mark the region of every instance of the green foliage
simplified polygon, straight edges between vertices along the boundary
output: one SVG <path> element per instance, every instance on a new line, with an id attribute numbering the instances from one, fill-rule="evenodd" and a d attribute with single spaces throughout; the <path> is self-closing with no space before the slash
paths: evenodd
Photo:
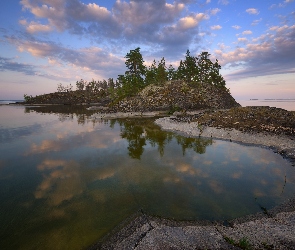
<path id="1" fill-rule="evenodd" d="M 177 72 L 171 64 L 170 64 L 168 68 L 167 76 L 167 80 L 171 81 L 172 80 L 177 80 Z"/>
<path id="2" fill-rule="evenodd" d="M 198 81 L 199 71 L 199 69 L 197 63 L 197 58 L 191 56 L 189 50 L 187 50 L 186 54 L 185 59 L 182 64 L 183 65 L 180 65 L 182 73 L 181 72 L 181 77 L 183 77 L 179 79 L 182 79 L 189 83 L 193 81 L 194 82 Z"/>
<path id="3" fill-rule="evenodd" d="M 137 78 L 142 78 L 145 74 L 146 67 L 145 67 L 143 63 L 144 63 L 143 58 L 140 52 L 140 48 L 139 47 L 134 50 L 130 50 L 130 52 L 125 56 L 126 60 L 125 64 L 128 70 L 125 73 L 125 75 L 131 75 L 136 77 Z"/>
<path id="4" fill-rule="evenodd" d="M 156 61 L 154 60 L 151 66 L 149 66 L 146 70 L 145 78 L 145 82 L 147 85 L 152 84 L 156 84 L 157 78 L 157 70 L 158 70 L 157 68 Z"/>
<path id="5" fill-rule="evenodd" d="M 31 94 L 30 96 L 26 94 L 24 94 L 24 98 L 25 102 L 28 102 L 33 98 Z"/>
<path id="6" fill-rule="evenodd" d="M 158 64 L 158 67 L 155 60 L 153 62 L 151 66 L 146 69 L 145 77 L 145 81 L 146 85 L 152 84 L 159 85 L 163 85 L 168 79 L 168 72 L 166 72 L 166 68 L 165 61 L 164 56 Z"/>

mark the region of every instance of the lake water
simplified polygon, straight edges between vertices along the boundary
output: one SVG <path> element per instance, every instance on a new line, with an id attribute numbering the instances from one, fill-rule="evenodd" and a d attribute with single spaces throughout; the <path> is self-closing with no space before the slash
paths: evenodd
<path id="1" fill-rule="evenodd" d="M 270 209 L 294 194 L 295 186 L 295 168 L 280 156 L 267 149 L 242 145 L 208 138 L 186 138 L 170 132 L 163 132 L 153 123 L 153 119 L 100 120 L 91 119 L 91 111 L 85 112 L 83 107 L 74 109 L 68 106 L 61 108 L 56 106 L 48 107 L 5 106 L 0 106 L 0 197 L 1 201 L 0 214 L 0 249 L 79 249 L 87 247 L 102 237 L 129 216 L 142 209 L 146 214 L 181 220 L 224 220 L 259 212 L 263 208 Z"/>
<path id="2" fill-rule="evenodd" d="M 267 106 L 281 108 L 290 111 L 295 111 L 295 99 L 252 99 L 250 100 L 237 100 L 238 103 L 241 104 L 242 107 L 251 106 Z"/>

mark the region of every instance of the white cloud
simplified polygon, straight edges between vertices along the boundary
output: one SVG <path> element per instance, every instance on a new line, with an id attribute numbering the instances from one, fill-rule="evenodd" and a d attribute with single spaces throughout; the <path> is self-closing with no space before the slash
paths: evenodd
<path id="1" fill-rule="evenodd" d="M 252 34 L 252 31 L 248 30 L 244 31 L 241 33 L 244 35 L 248 35 Z"/>
<path id="2" fill-rule="evenodd" d="M 43 0 L 22 0 L 21 3 L 24 11 L 28 11 L 34 15 L 36 19 L 42 19 L 42 24 L 36 22 L 28 23 L 21 22 L 28 32 L 32 33 L 56 30 L 62 32 L 66 31 L 74 35 L 85 36 L 95 42 L 107 39 L 113 39 L 113 42 L 117 43 L 119 38 L 122 47 L 122 42 L 130 45 L 134 40 L 154 43 L 158 43 L 169 46 L 169 44 L 178 44 L 187 47 L 187 45 L 193 38 L 198 36 L 197 28 L 200 21 L 209 18 L 208 15 L 201 13 L 192 13 L 183 17 L 186 6 L 184 3 L 176 1 L 172 3 L 168 3 L 164 0 L 160 1 L 151 0 L 147 1 L 125 1 L 117 0 L 110 10 L 95 3 L 84 4 L 79 0 L 47 0 L 45 5 Z M 196 29 L 194 33 L 182 33 L 192 29 Z M 217 8 L 212 13 L 218 13 Z"/>
<path id="3" fill-rule="evenodd" d="M 253 26 L 258 25 L 262 20 L 262 18 L 261 18 L 257 20 L 255 20 L 250 24 Z"/>
<path id="4" fill-rule="evenodd" d="M 117 77 L 118 73 L 124 71 L 124 58 L 118 57 L 108 52 L 101 48 L 95 46 L 77 49 L 73 49 L 65 47 L 61 45 L 51 42 L 46 42 L 35 40 L 26 40 L 14 37 L 7 38 L 10 43 L 18 47 L 19 52 L 29 52 L 32 56 L 49 60 L 51 62 L 55 62 L 73 67 L 83 71 L 88 71 L 90 70 L 98 75 L 109 77 Z"/>
<path id="5" fill-rule="evenodd" d="M 238 42 L 243 42 L 247 42 L 245 48 L 238 47 L 235 49 L 228 52 L 223 52 L 218 49 L 215 53 L 219 55 L 221 65 L 229 64 L 229 67 L 237 65 L 239 62 L 243 62 L 243 68 L 235 72 L 228 75 L 228 79 L 238 79 L 251 76 L 260 76 L 274 74 L 295 73 L 295 51 L 294 49 L 295 45 L 295 25 L 289 26 L 283 25 L 285 26 L 274 26 L 269 29 L 276 34 L 268 33 L 264 34 L 250 42 L 246 41 L 246 38 L 238 38 Z"/>
<path id="6" fill-rule="evenodd" d="M 210 27 L 212 31 L 213 30 L 218 30 L 222 29 L 222 26 L 218 25 L 215 25 Z"/>
<path id="7" fill-rule="evenodd" d="M 210 11 L 211 15 L 215 15 L 222 10 L 218 9 L 220 8 L 216 8 L 211 10 Z"/>
<path id="8" fill-rule="evenodd" d="M 26 27 L 27 32 L 31 33 L 32 35 L 32 33 L 43 32 L 48 32 L 52 31 L 52 27 L 50 25 L 46 25 L 38 23 L 33 21 L 29 23 L 25 20 L 23 19 L 19 21 L 20 24 Z"/>
<path id="9" fill-rule="evenodd" d="M 237 25 L 235 25 L 233 26 L 231 27 L 237 30 L 241 28 L 241 27 Z"/>
<path id="10" fill-rule="evenodd" d="M 258 15 L 259 13 L 258 9 L 252 8 L 250 8 L 245 11 L 249 14 L 255 15 Z"/>
<path id="11" fill-rule="evenodd" d="M 283 25 L 285 26 L 273 26 L 268 29 L 271 31 L 282 32 L 290 28 L 289 27 L 288 25 Z"/>
<path id="12" fill-rule="evenodd" d="M 227 0 L 218 0 L 218 4 L 227 5 L 229 4 L 229 1 Z"/>
<path id="13" fill-rule="evenodd" d="M 181 29 L 185 29 L 183 30 L 190 29 L 196 27 L 199 23 L 201 21 L 209 18 L 206 14 L 202 13 L 199 13 L 193 16 L 188 16 L 184 17 L 179 20 L 178 25 L 180 28 Z"/>
<path id="14" fill-rule="evenodd" d="M 248 41 L 248 39 L 246 38 L 238 38 L 238 42 L 243 42 L 244 43 Z"/>

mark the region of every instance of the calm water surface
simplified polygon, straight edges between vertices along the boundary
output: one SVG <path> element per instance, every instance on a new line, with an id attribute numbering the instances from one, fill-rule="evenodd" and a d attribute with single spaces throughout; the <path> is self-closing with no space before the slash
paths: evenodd
<path id="1" fill-rule="evenodd" d="M 266 149 L 255 147 L 248 147 L 233 143 L 205 138 L 187 138 L 160 130 L 151 119 L 99 120 L 91 119 L 91 112 L 85 112 L 83 107 L 74 109 L 66 106 L 62 109 L 54 106 L 50 108 L 36 107 L 0 106 L 0 197 L 1 201 L 0 214 L 0 249 L 79 249 L 87 247 L 98 240 L 126 218 L 141 209 L 147 214 L 182 220 L 200 219 L 223 220 L 261 211 L 261 207 L 269 209 L 281 203 L 287 198 L 293 195 L 295 188 L 295 178 L 294 169 L 286 160 Z"/>

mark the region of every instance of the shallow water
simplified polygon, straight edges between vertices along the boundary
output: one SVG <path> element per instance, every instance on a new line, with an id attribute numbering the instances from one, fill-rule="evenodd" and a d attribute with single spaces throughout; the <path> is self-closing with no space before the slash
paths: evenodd
<path id="1" fill-rule="evenodd" d="M 147 214 L 182 220 L 200 219 L 215 220 L 230 219 L 272 208 L 294 194 L 295 182 L 294 168 L 280 156 L 264 148 L 245 146 L 233 143 L 205 138 L 188 138 L 162 131 L 154 124 L 152 119 L 98 120 L 91 119 L 92 111 L 85 111 L 83 107 L 73 109 L 67 105 L 62 108 L 56 106 L 44 107 L 0 106 L 0 197 L 1 201 L 0 216 L 0 249 L 79 249 L 87 247 L 99 239 L 126 218 L 141 209 Z"/>

